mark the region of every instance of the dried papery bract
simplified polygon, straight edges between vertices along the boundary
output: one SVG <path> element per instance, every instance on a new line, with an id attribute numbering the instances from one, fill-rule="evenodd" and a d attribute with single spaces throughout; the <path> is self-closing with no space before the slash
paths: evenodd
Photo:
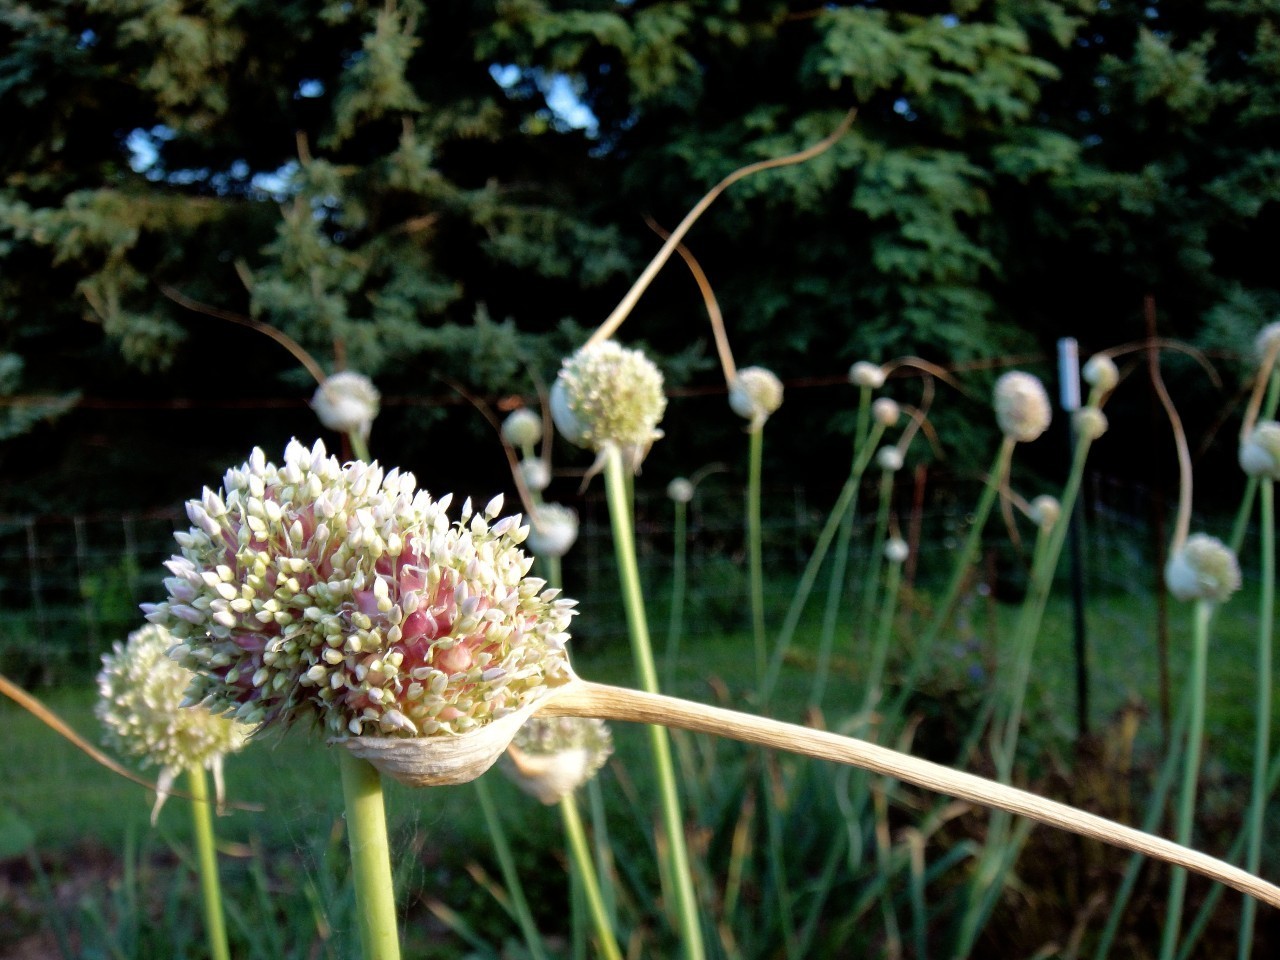
<path id="1" fill-rule="evenodd" d="M 354 434 L 363 439 L 367 439 L 380 407 L 380 393 L 369 378 L 356 372 L 342 371 L 329 376 L 319 385 L 310 404 L 323 425 L 339 433 Z"/>
<path id="2" fill-rule="evenodd" d="M 1003 375 L 997 380 L 994 391 L 994 405 L 998 424 L 1005 436 L 1017 442 L 1024 443 L 1033 441 L 1043 434 L 1050 424 L 1052 414 L 1049 398 L 1040 380 L 1032 375 L 1021 371 L 1012 371 Z"/>
<path id="3" fill-rule="evenodd" d="M 776 375 L 764 367 L 752 366 L 738 370 L 729 385 L 729 404 L 733 411 L 749 421 L 748 430 L 752 432 L 761 430 L 767 420 L 781 405 L 783 398 L 783 385 Z"/>
<path id="4" fill-rule="evenodd" d="M 157 781 L 157 796 L 151 817 L 154 823 L 176 777 L 190 769 L 208 769 L 213 772 L 220 794 L 222 761 L 225 756 L 242 748 L 250 728 L 199 706 L 182 707 L 192 673 L 169 658 L 168 652 L 176 641 L 163 627 L 149 625 L 131 633 L 126 643 L 114 643 L 112 652 L 103 656 L 103 666 L 97 677 L 99 698 L 94 712 L 103 725 L 105 743 L 122 754 L 138 759 L 143 768 L 154 765 L 161 771 Z"/>
<path id="5" fill-rule="evenodd" d="M 599 719 L 568 717 L 546 718 L 535 716 L 519 729 L 500 768 L 522 789 L 545 804 L 554 804 L 574 792 L 596 774 L 613 752 L 612 736 L 606 723 Z"/>
<path id="6" fill-rule="evenodd" d="M 666 407 L 662 376 L 656 365 L 639 350 L 625 348 L 612 340 L 583 346 L 564 362 L 551 391 L 550 404 L 555 426 L 570 443 L 603 454 L 608 447 L 616 448 L 632 471 L 638 468 L 653 442 L 663 435 L 658 427 Z"/>
<path id="7" fill-rule="evenodd" d="M 309 449 L 294 440 L 278 468 L 257 449 L 244 465 L 227 472 L 222 489 L 187 503 L 193 528 L 175 535 L 183 552 L 169 561 L 168 600 L 148 607 L 148 619 L 168 627 L 179 641 L 173 656 L 195 673 L 190 699 L 253 724 L 313 717 L 331 734 L 420 736 L 461 733 L 510 714 L 568 675 L 563 646 L 572 606 L 527 573 L 532 561 L 518 547 L 527 532 L 517 516 L 499 519 L 501 497 L 477 513 L 466 503 L 457 522 L 448 519 L 449 496 L 437 501 L 416 488 L 414 476 L 357 461 L 343 466 L 318 443 Z"/>

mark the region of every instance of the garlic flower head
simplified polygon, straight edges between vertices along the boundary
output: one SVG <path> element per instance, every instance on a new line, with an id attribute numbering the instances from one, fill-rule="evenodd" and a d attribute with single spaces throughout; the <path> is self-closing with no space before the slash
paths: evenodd
<path id="1" fill-rule="evenodd" d="M 1058 521 L 1061 513 L 1061 505 L 1058 499 L 1048 494 L 1035 497 L 1030 503 L 1028 512 L 1030 518 L 1040 529 L 1047 531 L 1053 528 Z"/>
<path id="2" fill-rule="evenodd" d="M 534 556 L 563 557 L 577 540 L 579 526 L 577 514 L 572 509 L 557 503 L 545 503 L 536 506 L 530 514 L 526 544 Z"/>
<path id="3" fill-rule="evenodd" d="M 900 404 L 888 397 L 879 397 L 872 404 L 872 417 L 875 422 L 886 428 L 896 425 L 900 418 L 901 412 Z"/>
<path id="4" fill-rule="evenodd" d="M 900 537 L 894 536 L 886 540 L 883 549 L 885 559 L 894 564 L 900 564 L 905 562 L 909 555 L 909 546 L 905 540 Z"/>
<path id="5" fill-rule="evenodd" d="M 104 727 L 104 742 L 119 753 L 139 759 L 141 767 L 160 767 L 157 798 L 152 817 L 153 823 L 177 775 L 190 769 L 212 769 L 220 788 L 222 757 L 241 749 L 251 728 L 225 717 L 215 715 L 203 706 L 182 706 L 192 673 L 169 657 L 168 651 L 176 642 L 163 627 L 148 624 L 130 634 L 126 643 L 115 642 L 112 652 L 102 656 L 103 666 L 97 677 L 99 697 L 94 712 Z"/>
<path id="6" fill-rule="evenodd" d="M 1207 534 L 1194 534 L 1188 537 L 1184 546 L 1173 555 L 1166 564 L 1165 579 L 1170 592 L 1179 600 L 1207 600 L 1220 603 L 1228 599 L 1241 585 L 1241 573 L 1235 553 L 1220 540 Z"/>
<path id="7" fill-rule="evenodd" d="M 1107 417 L 1097 406 L 1084 406 L 1075 411 L 1073 415 L 1073 423 L 1077 436 L 1084 440 L 1091 441 L 1097 440 L 1106 433 L 1109 425 Z"/>
<path id="8" fill-rule="evenodd" d="M 850 366 L 848 373 L 848 379 L 855 386 L 877 389 L 883 386 L 886 378 L 883 370 L 880 366 L 868 361 L 857 361 Z"/>
<path id="9" fill-rule="evenodd" d="M 591 718 L 565 717 L 546 718 L 535 716 L 526 722 L 515 735 L 502 764 L 503 771 L 524 791 L 546 804 L 557 803 L 583 785 L 599 771 L 613 751 L 611 732 L 604 721 Z"/>
<path id="10" fill-rule="evenodd" d="M 994 406 L 998 423 L 1005 436 L 1017 442 L 1030 442 L 1038 438 L 1048 427 L 1052 416 L 1050 401 L 1041 381 L 1033 375 L 1020 371 L 1011 371 L 1003 375 L 997 380 L 994 391 Z"/>
<path id="11" fill-rule="evenodd" d="M 880 448 L 876 455 L 876 463 L 883 471 L 896 472 L 902 468 L 904 461 L 903 455 L 897 446 L 890 445 Z"/>
<path id="12" fill-rule="evenodd" d="M 368 377 L 352 371 L 342 371 L 329 376 L 317 389 L 311 401 L 311 406 L 324 426 L 341 433 L 353 433 L 367 440 L 373 421 L 379 412 L 380 396 L 379 392 Z"/>
<path id="13" fill-rule="evenodd" d="M 689 479 L 682 477 L 675 477 L 669 483 L 666 489 L 667 497 L 677 503 L 688 503 L 692 501 L 694 494 L 694 485 Z"/>
<path id="14" fill-rule="evenodd" d="M 753 366 L 738 370 L 729 388 L 728 398 L 731 410 L 749 421 L 748 432 L 756 432 L 762 429 L 769 416 L 779 408 L 783 399 L 783 386 L 780 380 L 772 371 L 760 366 Z"/>
<path id="15" fill-rule="evenodd" d="M 520 407 L 510 413 L 504 420 L 501 426 L 502 437 L 512 446 L 526 452 L 542 439 L 543 431 L 543 419 L 527 407 Z"/>
<path id="16" fill-rule="evenodd" d="M 357 461 L 343 465 L 318 442 L 310 449 L 293 440 L 278 467 L 256 448 L 247 462 L 226 472 L 222 487 L 186 504 L 191 530 L 174 534 L 182 552 L 168 561 L 167 600 L 144 606 L 148 620 L 168 628 L 179 643 L 170 654 L 195 674 L 187 700 L 255 725 L 311 717 L 334 735 L 422 736 L 463 733 L 513 712 L 571 676 L 564 647 L 573 604 L 527 574 L 533 561 L 519 547 L 527 532 L 517 515 L 500 519 L 500 496 L 477 513 L 467 501 L 457 522 L 446 516 L 450 496 L 437 501 L 417 488 L 413 475 Z"/>
<path id="17" fill-rule="evenodd" d="M 1274 480 L 1280 479 L 1280 424 L 1275 421 L 1259 421 L 1241 442 L 1238 455 L 1241 468 L 1248 476 Z"/>
<path id="18" fill-rule="evenodd" d="M 1101 393 L 1106 394 L 1115 388 L 1119 380 L 1119 369 L 1112 358 L 1103 354 L 1094 354 L 1084 365 L 1081 372 L 1082 379 Z"/>
<path id="19" fill-rule="evenodd" d="M 531 457 L 520 460 L 519 467 L 522 480 L 529 491 L 539 493 L 547 489 L 551 481 L 551 472 L 544 460 L 538 457 Z"/>
<path id="20" fill-rule="evenodd" d="M 602 452 L 610 445 L 617 447 L 632 469 L 637 469 L 654 441 L 663 435 L 658 426 L 666 407 L 662 376 L 655 364 L 638 350 L 624 348 L 611 339 L 584 346 L 564 361 L 550 395 L 550 404 L 554 423 L 563 436 L 574 445 Z"/>

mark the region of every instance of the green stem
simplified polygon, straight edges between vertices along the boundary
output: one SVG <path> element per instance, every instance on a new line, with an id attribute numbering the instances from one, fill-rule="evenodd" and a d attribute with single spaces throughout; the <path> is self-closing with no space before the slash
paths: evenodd
<path id="1" fill-rule="evenodd" d="M 606 450 L 605 476 L 607 496 L 626 616 L 632 643 L 633 656 L 641 688 L 651 694 L 659 691 L 641 590 L 624 466 L 617 446 L 610 445 Z M 668 735 L 664 727 L 652 725 L 648 729 L 660 796 L 662 819 L 668 838 L 668 871 L 673 884 L 683 951 L 687 960 L 703 960 L 705 953 L 697 903 L 693 885 L 678 791 Z"/>
<path id="2" fill-rule="evenodd" d="M 1209 601 L 1200 600 L 1196 602 L 1194 618 L 1192 671 L 1188 681 L 1192 687 L 1191 713 L 1184 759 L 1183 778 L 1176 822 L 1175 841 L 1183 845 L 1189 845 L 1193 828 L 1204 721 L 1208 633 L 1208 626 L 1215 606 Z M 1172 960 L 1176 951 L 1186 890 L 1187 874 L 1184 868 L 1173 869 L 1159 956 L 1161 960 Z"/>
<path id="3" fill-rule="evenodd" d="M 665 687 L 671 687 L 680 644 L 686 587 L 687 541 L 687 502 L 674 501 L 672 584 L 663 677 Z"/>
<path id="4" fill-rule="evenodd" d="M 763 683 L 767 668 L 763 581 L 761 500 L 763 426 L 750 432 L 747 510 L 747 524 L 750 576 L 751 609 L 757 686 Z"/>
<path id="5" fill-rule="evenodd" d="M 206 775 L 203 767 L 195 766 L 187 770 L 188 787 L 191 797 L 194 834 L 208 944 L 212 960 L 229 960 L 229 950 L 223 909 Z"/>
<path id="6" fill-rule="evenodd" d="M 366 761 L 356 757 L 344 748 L 338 748 L 359 932 L 364 960 L 400 960 L 396 911 L 381 779 L 377 770 Z"/>
<path id="7" fill-rule="evenodd" d="M 364 437 L 354 431 L 350 431 L 347 435 L 354 458 L 361 461 L 369 462 L 370 456 L 367 442 Z"/>
<path id="8" fill-rule="evenodd" d="M 1259 872 L 1268 796 L 1267 769 L 1270 750 L 1270 729 L 1272 718 L 1272 649 L 1275 607 L 1275 542 L 1274 481 L 1265 477 L 1261 482 L 1261 590 L 1257 660 L 1257 679 L 1258 683 L 1252 788 L 1247 837 L 1246 868 L 1255 874 Z M 1256 905 L 1251 898 L 1244 898 L 1237 955 L 1240 960 L 1248 960 L 1252 947 Z"/>
<path id="9" fill-rule="evenodd" d="M 570 794 L 562 798 L 559 805 L 566 834 L 595 929 L 600 953 L 609 960 L 621 960 L 622 956 L 606 911 L 600 887 L 575 797 Z"/>
<path id="10" fill-rule="evenodd" d="M 541 571 L 549 587 L 561 589 L 563 585 L 562 580 L 562 568 L 561 557 L 543 554 L 536 559 L 541 566 Z"/>
<path id="11" fill-rule="evenodd" d="M 534 960 L 547 960 L 546 950 L 530 910 L 506 834 L 496 810 L 487 781 L 481 776 L 473 781 L 489 835 L 494 847 L 507 891 L 511 899 L 514 914 L 523 934 L 526 946 Z"/>

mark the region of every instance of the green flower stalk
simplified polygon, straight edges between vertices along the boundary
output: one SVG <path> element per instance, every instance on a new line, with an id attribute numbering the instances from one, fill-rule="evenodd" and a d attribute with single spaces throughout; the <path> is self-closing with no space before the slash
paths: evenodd
<path id="1" fill-rule="evenodd" d="M 672 502 L 674 511 L 672 585 L 663 676 L 665 685 L 670 686 L 675 662 L 677 657 L 682 626 L 687 574 L 687 524 L 688 504 L 692 501 L 695 490 L 693 482 L 687 478 L 677 476 L 667 485 L 667 496 Z"/>
<path id="2" fill-rule="evenodd" d="M 98 678 L 99 698 L 94 711 L 103 725 L 106 744 L 126 755 L 139 759 L 143 767 L 154 765 L 161 768 L 152 819 L 154 823 L 177 774 L 185 772 L 192 801 L 193 826 L 208 944 L 213 960 L 227 960 L 229 952 L 219 881 L 205 769 L 213 770 L 217 797 L 222 798 L 222 758 L 244 746 L 248 729 L 241 724 L 215 715 L 200 706 L 181 706 L 192 674 L 167 657 L 174 640 L 163 628 L 151 624 L 131 634 L 126 644 L 115 643 L 112 653 L 105 655 Z"/>

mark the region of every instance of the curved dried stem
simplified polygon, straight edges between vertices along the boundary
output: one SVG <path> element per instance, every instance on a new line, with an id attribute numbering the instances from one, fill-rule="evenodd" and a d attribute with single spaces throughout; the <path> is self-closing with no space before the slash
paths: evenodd
<path id="1" fill-rule="evenodd" d="M 1155 337 L 1123 344 L 1100 351 L 1095 354 L 1113 359 L 1131 353 L 1155 350 L 1170 350 L 1190 356 L 1203 368 L 1215 387 L 1222 387 L 1221 377 L 1203 352 L 1181 341 L 1165 338 Z"/>
<path id="2" fill-rule="evenodd" d="M 587 345 L 609 339 L 627 317 L 651 282 L 696 221 L 718 196 L 734 183 L 750 175 L 770 169 L 801 163 L 819 155 L 831 147 L 850 129 L 857 112 L 856 108 L 850 110 L 832 133 L 809 148 L 786 156 L 755 162 L 739 168 L 716 184 L 689 212 L 668 238 L 662 247 L 638 278 L 619 304 L 587 341 Z"/>
<path id="3" fill-rule="evenodd" d="M 970 392 L 948 371 L 940 366 L 916 356 L 904 356 L 890 361 L 883 365 L 882 369 L 887 376 L 900 368 L 907 367 L 917 369 L 945 382 L 963 395 L 971 396 Z"/>
<path id="4" fill-rule="evenodd" d="M 908 782 L 925 789 L 1020 816 L 1063 830 L 1134 851 L 1197 872 L 1276 907 L 1280 907 L 1280 888 L 1228 863 L 1173 842 L 998 782 L 936 764 L 866 741 L 670 697 L 577 680 L 561 689 L 538 711 L 548 716 L 578 716 L 662 725 L 736 739 L 748 743 L 850 765 Z"/>
<path id="5" fill-rule="evenodd" d="M 1180 550 L 1185 543 L 1189 534 L 1191 518 L 1193 485 L 1193 471 L 1188 441 L 1178 413 L 1165 384 L 1160 370 L 1159 353 L 1161 342 L 1158 337 L 1147 340 L 1147 360 L 1150 379 L 1169 421 L 1175 439 L 1179 468 L 1179 502 L 1174 534 L 1169 551 L 1171 555 Z M 1187 352 L 1195 356 L 1196 352 L 1188 348 Z"/>
<path id="6" fill-rule="evenodd" d="M 727 387 L 731 386 L 736 376 L 736 367 L 727 335 L 723 317 L 713 290 L 705 273 L 696 259 L 684 244 L 679 244 L 676 249 L 690 270 L 700 290 L 711 326 L 716 347 Z M 644 221 L 656 233 L 665 240 L 671 235 L 650 217 L 646 216 Z"/>

